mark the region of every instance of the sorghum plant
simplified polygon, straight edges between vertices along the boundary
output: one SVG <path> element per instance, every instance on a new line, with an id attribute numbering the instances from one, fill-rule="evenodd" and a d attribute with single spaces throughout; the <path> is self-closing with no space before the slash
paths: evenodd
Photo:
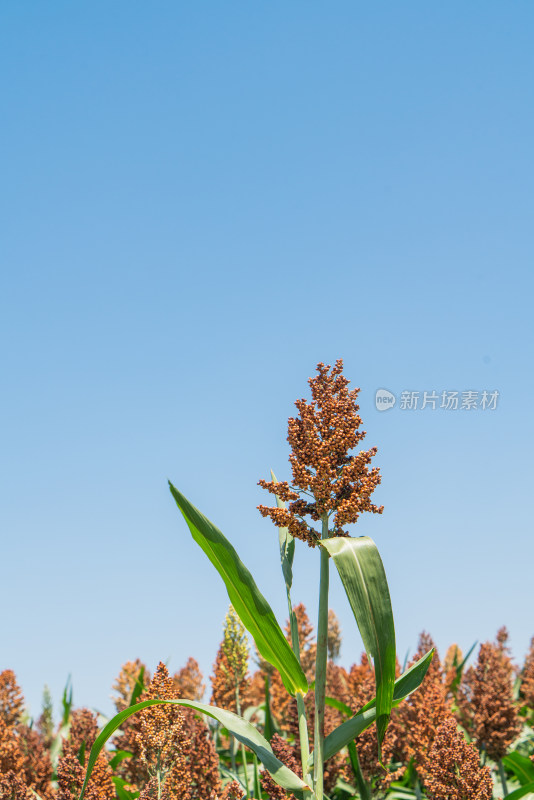
<path id="1" fill-rule="evenodd" d="M 530 643 L 530 647 L 526 657 L 520 677 L 520 699 L 525 711 L 525 715 L 529 717 L 532 723 L 534 720 L 534 636 Z"/>
<path id="2" fill-rule="evenodd" d="M 487 642 L 481 645 L 476 665 L 470 668 L 466 673 L 458 697 L 460 720 L 479 747 L 492 759 L 498 762 L 504 757 L 510 745 L 518 735 L 521 725 L 513 699 L 513 684 L 514 672 L 507 646 L 508 633 L 504 627 L 497 632 L 497 639 L 495 643 Z"/>
<path id="3" fill-rule="evenodd" d="M 432 657 L 432 650 L 397 679 L 393 617 L 386 575 L 375 543 L 368 537 L 351 538 L 345 527 L 358 521 L 363 512 L 382 513 L 382 507 L 371 503 L 371 495 L 381 481 L 378 468 L 370 466 L 377 449 L 352 453 L 364 437 L 356 401 L 359 389 L 348 390 L 341 359 L 332 367 L 319 363 L 316 376 L 309 379 L 312 401 L 297 400 L 298 416 L 289 420 L 288 433 L 292 482 L 262 481 L 258 483 L 276 498 L 276 507 L 259 506 L 262 515 L 271 518 L 279 530 L 279 546 L 290 620 L 290 638 L 288 642 L 269 604 L 226 537 L 171 484 L 171 492 L 194 538 L 222 577 L 232 605 L 246 630 L 252 635 L 259 656 L 277 671 L 286 690 L 296 701 L 300 763 L 284 764 L 285 747 L 275 740 L 272 746 L 257 728 L 237 713 L 184 698 L 174 699 L 153 696 L 124 709 L 106 725 L 94 745 L 89 758 L 86 782 L 105 742 L 124 721 L 142 709 L 164 704 L 194 709 L 220 722 L 241 744 L 253 751 L 281 792 L 306 800 L 324 800 L 325 762 L 353 743 L 356 737 L 376 722 L 377 759 L 382 762 L 381 748 L 393 707 L 419 687 Z M 330 560 L 337 568 L 371 663 L 376 697 L 325 735 L 325 693 L 328 669 L 328 604 Z M 319 550 L 318 615 L 313 706 L 304 702 L 307 694 L 313 695 L 301 659 L 298 622 L 291 599 L 295 538 Z"/>
<path id="4" fill-rule="evenodd" d="M 454 718 L 449 715 L 438 728 L 428 757 L 428 774 L 425 786 L 429 800 L 491 800 L 493 786 L 489 768 L 479 766 L 479 754 L 473 745 L 467 743 Z"/>

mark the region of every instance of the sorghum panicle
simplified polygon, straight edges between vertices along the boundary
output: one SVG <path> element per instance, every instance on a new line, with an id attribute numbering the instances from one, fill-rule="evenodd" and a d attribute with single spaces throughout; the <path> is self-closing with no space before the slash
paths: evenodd
<path id="1" fill-rule="evenodd" d="M 246 677 L 248 669 L 249 647 L 245 628 L 232 605 L 230 607 L 225 619 L 224 632 L 222 647 L 230 669 L 238 686 Z"/>
<path id="2" fill-rule="evenodd" d="M 184 667 L 174 674 L 173 681 L 176 689 L 177 697 L 187 699 L 201 701 L 205 693 L 206 687 L 203 681 L 203 676 L 198 663 L 194 658 L 190 657 Z"/>
<path id="3" fill-rule="evenodd" d="M 328 614 L 328 629 L 327 638 L 328 658 L 334 662 L 340 655 L 342 639 L 341 630 L 339 621 L 333 609 L 329 609 Z"/>
<path id="4" fill-rule="evenodd" d="M 425 792 L 430 800 L 491 800 L 493 786 L 489 768 L 480 766 L 478 750 L 472 745 L 467 743 L 454 718 L 450 716 L 442 722 L 437 731 L 428 757 L 428 773 L 425 782 Z"/>
<path id="5" fill-rule="evenodd" d="M 297 756 L 295 748 L 279 735 L 275 733 L 271 739 L 271 746 L 275 755 L 283 764 L 294 772 L 300 777 L 302 777 L 302 769 Z M 294 795 L 290 795 L 272 779 L 268 772 L 264 771 L 261 775 L 261 784 L 262 788 L 267 794 L 270 800 L 295 800 Z"/>
<path id="6" fill-rule="evenodd" d="M 68 739 L 63 742 L 62 754 L 58 764 L 57 772 L 58 778 L 58 791 L 57 800 L 77 800 L 85 777 L 86 768 L 80 763 L 80 753 L 83 744 L 85 748 L 85 765 L 92 746 L 98 734 L 98 725 L 96 717 L 90 710 L 81 708 L 74 711 L 71 716 L 71 722 Z M 99 756 L 91 774 L 86 790 L 87 800 L 113 800 L 115 796 L 115 787 L 112 779 L 113 773 L 109 765 L 107 752 L 103 751 Z"/>
<path id="7" fill-rule="evenodd" d="M 513 699 L 513 690 L 514 670 L 506 644 L 508 636 L 506 629 L 501 628 L 494 643 L 487 642 L 481 645 L 476 665 L 466 672 L 457 698 L 461 722 L 480 748 L 484 748 L 491 758 L 497 760 L 505 755 L 509 747 L 519 733 L 521 725 Z"/>
<path id="8" fill-rule="evenodd" d="M 530 648 L 525 660 L 523 668 L 521 672 L 520 697 L 524 705 L 534 711 L 534 637 L 533 637 L 530 644 Z"/>
<path id="9" fill-rule="evenodd" d="M 366 781 L 373 781 L 376 793 L 380 793 L 386 789 L 390 782 L 399 776 L 395 773 L 385 773 L 378 761 L 378 745 L 376 727 L 372 725 L 357 737 L 356 744 L 362 773 Z M 347 677 L 349 697 L 348 704 L 356 714 L 363 706 L 375 696 L 376 690 L 374 670 L 368 660 L 367 655 L 363 654 L 359 664 L 353 664 Z M 398 748 L 398 742 L 402 735 L 397 716 L 394 709 L 381 747 L 383 763 L 387 765 L 393 761 Z"/>
<path id="10" fill-rule="evenodd" d="M 21 721 L 24 709 L 24 699 L 20 688 L 17 682 L 15 674 L 12 670 L 6 669 L 0 673 L 0 718 L 9 726 L 14 725 Z"/>
<path id="11" fill-rule="evenodd" d="M 431 748 L 438 728 L 451 714 L 450 701 L 447 697 L 447 689 L 443 680 L 443 672 L 438 654 L 436 650 L 422 685 L 405 701 L 397 708 L 397 717 L 403 733 L 399 738 L 399 756 L 407 764 L 412 758 L 419 777 L 424 781 L 427 774 Z M 415 662 L 436 645 L 428 633 L 424 632 L 420 635 L 418 649 L 411 663 Z"/>
<path id="12" fill-rule="evenodd" d="M 50 800 L 53 794 L 51 781 L 53 772 L 50 757 L 43 738 L 39 732 L 23 722 L 24 700 L 21 690 L 17 683 L 13 670 L 6 670 L 0 674 L 0 775 L 5 776 L 10 772 L 14 773 L 27 789 L 35 791 L 45 800 Z M 15 793 L 20 788 L 18 784 L 12 789 Z"/>
<path id="13" fill-rule="evenodd" d="M 304 518 L 309 517 L 317 523 L 325 514 L 333 518 L 332 536 L 348 535 L 343 526 L 357 521 L 362 512 L 382 513 L 383 507 L 374 505 L 369 498 L 380 482 L 379 469 L 368 466 L 376 452 L 376 448 L 353 455 L 348 455 L 365 436 L 365 431 L 359 430 L 362 421 L 357 413 L 359 406 L 355 403 L 360 389 L 347 390 L 349 381 L 342 375 L 343 361 L 338 359 L 334 367 L 321 363 L 317 365 L 318 376 L 309 379 L 312 396 L 311 404 L 303 398 L 295 402 L 299 416 L 288 421 L 288 441 L 291 447 L 290 461 L 293 478 L 291 486 L 287 481 L 279 482 L 260 480 L 259 485 L 288 504 L 288 509 L 257 506 L 263 517 L 269 517 L 279 527 L 287 527 L 292 535 L 314 547 L 322 535 Z"/>
<path id="14" fill-rule="evenodd" d="M 249 650 L 245 630 L 234 609 L 231 605 L 225 620 L 223 640 L 219 648 L 213 668 L 214 673 L 210 678 L 212 686 L 211 703 L 231 711 L 237 711 L 236 688 L 239 696 L 240 711 L 243 711 L 251 702 L 250 678 L 248 674 L 248 658 Z"/>
<path id="15" fill-rule="evenodd" d="M 57 770 L 58 787 L 57 800 L 78 800 L 85 776 L 86 769 L 81 765 L 77 753 L 67 741 L 64 745 L 62 756 L 59 760 Z M 105 754 L 101 752 L 94 766 L 86 788 L 85 800 L 115 800 L 115 788 L 112 778 L 112 772 Z"/>
<path id="16" fill-rule="evenodd" d="M 113 689 L 118 696 L 114 698 L 114 703 L 118 713 L 130 705 L 132 694 L 136 684 L 142 673 L 144 687 L 150 683 L 150 674 L 143 663 L 139 658 L 134 661 L 128 661 L 122 667 L 113 687 Z"/>
<path id="17" fill-rule="evenodd" d="M 154 775 L 157 770 L 164 774 L 168 772 L 176 759 L 182 739 L 183 725 L 183 715 L 179 706 L 169 704 L 152 706 L 144 709 L 138 713 L 134 738 L 140 756 L 147 766 L 150 775 Z M 160 662 L 150 683 L 139 698 L 140 702 L 150 699 L 172 700 L 176 698 L 175 688 L 166 666 Z"/>
<path id="18" fill-rule="evenodd" d="M 0 800 L 35 800 L 35 796 L 22 779 L 15 771 L 9 770 L 8 772 L 0 774 Z"/>

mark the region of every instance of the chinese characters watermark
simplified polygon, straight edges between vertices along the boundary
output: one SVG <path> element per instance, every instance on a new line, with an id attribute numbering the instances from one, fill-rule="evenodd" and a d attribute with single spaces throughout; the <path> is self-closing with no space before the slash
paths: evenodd
<path id="1" fill-rule="evenodd" d="M 424 410 L 428 409 L 450 411 L 496 410 L 500 394 L 498 390 L 477 390 L 455 391 L 444 390 L 439 392 L 434 390 L 430 391 L 412 391 L 402 390 L 400 394 L 398 406 L 400 410 Z M 384 389 L 378 389 L 375 394 L 375 404 L 378 411 L 385 411 L 391 409 L 397 404 L 397 396 L 388 390 Z"/>

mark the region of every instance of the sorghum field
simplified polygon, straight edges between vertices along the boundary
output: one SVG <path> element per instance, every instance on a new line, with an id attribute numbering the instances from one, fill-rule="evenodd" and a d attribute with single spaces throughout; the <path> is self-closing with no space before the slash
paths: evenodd
<path id="1" fill-rule="evenodd" d="M 485 800 L 534 796 L 534 638 L 524 665 L 511 662 L 506 628 L 497 631 L 495 639 L 464 655 L 454 643 L 441 658 L 429 633 L 422 632 L 414 658 L 402 666 L 395 656 L 395 632 L 387 579 L 376 545 L 368 536 L 352 537 L 344 528 L 365 512 L 382 513 L 369 499 L 381 480 L 378 468 L 370 465 L 377 448 L 352 453 L 364 436 L 356 402 L 359 389 L 348 390 L 341 359 L 332 367 L 319 363 L 316 376 L 309 379 L 312 400 L 296 400 L 298 415 L 287 424 L 292 481 L 258 481 L 275 499 L 277 505 L 258 507 L 278 528 L 281 564 L 288 602 L 288 620 L 283 630 L 249 572 L 226 537 L 171 484 L 170 491 L 194 538 L 224 582 L 231 602 L 211 675 L 206 681 L 193 657 L 172 676 L 164 663 L 146 665 L 139 659 L 124 664 L 113 687 L 116 715 L 110 720 L 99 720 L 89 708 L 73 708 L 70 687 L 65 688 L 62 719 L 54 724 L 49 696 L 45 696 L 41 716 L 35 721 L 26 717 L 22 690 L 10 668 L 0 673 L 0 800 L 114 800 L 175 800 L 270 799 L 427 798 L 431 800 Z M 337 568 L 366 651 L 348 670 L 338 664 L 342 638 L 338 619 L 328 603 L 330 567 Z M 320 562 L 317 629 L 311 622 L 304 605 L 292 602 L 292 569 L 297 541 L 316 550 Z"/>
<path id="2" fill-rule="evenodd" d="M 495 641 L 482 644 L 464 668 L 462 652 L 453 644 L 442 658 L 436 653 L 421 688 L 393 711 L 382 749 L 387 771 L 378 764 L 375 726 L 356 737 L 360 768 L 370 797 L 452 799 L 532 796 L 534 789 L 534 642 L 523 665 L 514 665 L 508 655 L 506 630 L 498 630 Z M 108 750 L 100 754 L 86 791 L 87 800 L 129 800 L 133 798 L 185 798 L 196 800 L 245 797 L 242 752 L 219 724 L 190 710 L 161 706 L 140 711 L 117 731 Z M 256 720 L 262 733 L 271 730 L 271 746 L 282 761 L 298 771 L 296 702 L 286 695 L 279 674 L 249 650 L 244 632 L 230 610 L 225 622 L 224 637 L 219 647 L 211 676 L 205 681 L 193 656 L 172 676 L 161 662 L 152 673 L 139 659 L 124 664 L 113 687 L 115 707 L 120 712 L 132 702 L 154 697 L 202 699 L 208 696 L 210 703 L 235 711 L 237 697 L 245 717 Z M 72 707 L 65 692 L 63 718 L 56 726 L 46 697 L 40 719 L 30 721 L 24 713 L 24 697 L 13 672 L 6 668 L 0 676 L 0 800 L 32 800 L 36 795 L 46 800 L 76 800 L 82 787 L 85 764 L 101 723 L 90 709 Z M 355 712 L 374 696 L 374 675 L 365 654 L 347 670 L 335 662 L 342 641 L 335 614 L 330 610 L 328 631 L 327 706 L 325 725 L 327 734 L 343 721 L 345 713 Z M 329 798 L 360 797 L 347 751 L 326 762 L 325 789 Z M 285 794 L 246 752 L 250 798 L 286 798 Z M 316 647 L 314 631 L 304 607 L 296 606 L 303 668 L 311 680 L 314 672 Z M 430 635 L 422 632 L 416 659 L 434 645 Z M 314 706 L 307 695 L 306 700 L 310 714 Z M 520 791 L 531 783 L 531 793 Z"/>

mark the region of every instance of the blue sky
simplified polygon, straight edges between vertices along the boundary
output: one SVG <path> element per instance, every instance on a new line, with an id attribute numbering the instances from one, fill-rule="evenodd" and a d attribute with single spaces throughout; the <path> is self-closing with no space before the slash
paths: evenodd
<path id="1" fill-rule="evenodd" d="M 521 659 L 534 632 L 530 610 L 532 543 L 532 367 L 534 64 L 532 41 L 534 10 L 529 2 L 372 3 L 128 2 L 77 4 L 53 2 L 4 3 L 0 15 L 0 80 L 2 84 L 0 342 L 2 356 L 0 454 L 2 665 L 15 669 L 33 713 L 38 714 L 43 684 L 50 685 L 57 705 L 67 675 L 72 673 L 75 703 L 111 711 L 110 686 L 124 661 L 140 656 L 152 670 L 160 658 L 176 670 L 193 654 L 208 677 L 220 638 L 228 600 L 216 574 L 192 540 L 166 488 L 169 478 L 229 536 L 280 617 L 286 619 L 276 531 L 255 509 L 266 498 L 256 482 L 273 468 L 280 479 L 288 477 L 286 423 L 317 364 L 343 358 L 352 386 L 359 386 L 366 447 L 376 445 L 383 479 L 375 498 L 386 507 L 383 516 L 362 517 L 353 533 L 374 536 L 385 563 L 395 610 L 399 656 L 415 648 L 419 631 L 430 630 L 442 651 L 453 641 L 466 649 L 508 625 L 515 657 Z M 500 392 L 496 410 L 404 410 L 376 411 L 375 390 Z M 297 551 L 295 594 L 314 613 L 318 555 L 302 546 Z M 330 600 L 344 627 L 342 662 L 350 666 L 362 649 L 348 606 L 335 579 Z"/>

